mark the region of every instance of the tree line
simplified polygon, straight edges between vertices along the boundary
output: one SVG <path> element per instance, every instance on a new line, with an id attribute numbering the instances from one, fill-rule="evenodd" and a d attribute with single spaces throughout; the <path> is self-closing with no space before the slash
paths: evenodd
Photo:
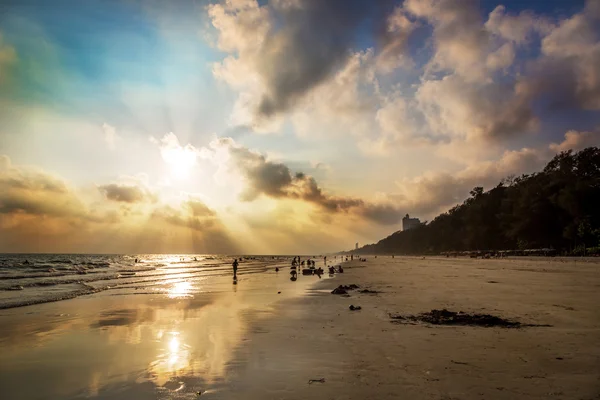
<path id="1" fill-rule="evenodd" d="M 549 248 L 560 254 L 600 254 L 600 148 L 590 147 L 575 153 L 570 150 L 557 154 L 541 172 L 507 177 L 491 190 L 484 191 L 482 187 L 475 187 L 465 201 L 427 223 L 406 231 L 398 231 L 377 243 L 362 247 L 356 252 L 364 254 L 434 254 L 457 251 L 484 251 L 517 250 Z"/>

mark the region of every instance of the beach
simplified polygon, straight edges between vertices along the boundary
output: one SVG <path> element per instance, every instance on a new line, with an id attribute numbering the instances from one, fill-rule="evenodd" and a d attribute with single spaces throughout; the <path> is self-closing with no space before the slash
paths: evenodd
<path id="1" fill-rule="evenodd" d="M 189 399 L 200 398 L 219 399 L 387 399 L 599 399 L 600 393 L 600 260 L 594 259 L 522 258 L 482 260 L 461 258 L 367 256 L 365 261 L 343 262 L 344 272 L 331 277 L 301 276 L 294 283 L 289 280 L 289 261 L 271 262 L 244 276 L 244 264 L 240 264 L 240 279 L 236 286 L 226 274 L 211 276 L 204 287 L 195 279 L 189 288 L 184 277 L 166 285 L 171 291 L 109 290 L 90 293 L 68 300 L 0 310 L 0 386 L 6 399 Z M 441 325 L 393 319 L 389 315 L 415 316 L 434 309 L 489 314 L 524 324 L 517 328 Z M 337 285 L 359 285 L 346 296 L 330 294 Z M 349 305 L 360 306 L 362 310 L 350 311 Z M 361 293 L 365 289 L 378 293 Z"/>

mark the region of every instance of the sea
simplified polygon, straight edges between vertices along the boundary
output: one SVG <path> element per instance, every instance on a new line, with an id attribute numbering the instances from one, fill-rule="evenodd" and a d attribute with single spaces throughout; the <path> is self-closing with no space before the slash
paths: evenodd
<path id="1" fill-rule="evenodd" d="M 108 255 L 78 254 L 0 254 L 0 309 L 4 309 L 65 300 L 96 293 L 109 291 L 113 294 L 156 294 L 172 292 L 174 287 L 180 287 L 184 296 L 188 287 L 199 287 L 210 288 L 210 285 L 197 285 L 198 282 L 207 281 L 214 278 L 232 275 L 232 260 L 239 257 L 241 261 L 238 272 L 240 276 L 262 273 L 280 266 L 289 265 L 290 256 L 228 256 L 216 255 L 160 254 Z"/>

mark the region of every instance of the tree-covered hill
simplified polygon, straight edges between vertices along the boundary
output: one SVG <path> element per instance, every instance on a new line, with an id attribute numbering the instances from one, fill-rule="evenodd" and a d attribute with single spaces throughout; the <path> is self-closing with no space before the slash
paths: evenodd
<path id="1" fill-rule="evenodd" d="M 355 251 L 364 254 L 434 254 L 451 251 L 473 251 L 552 248 L 559 253 L 581 254 L 584 248 L 594 251 L 600 244 L 600 148 L 590 147 L 575 153 L 568 151 L 556 155 L 542 171 L 533 174 L 507 178 L 486 193 L 482 187 L 476 187 L 470 192 L 471 196 L 461 204 L 438 216 L 431 222 L 410 230 L 397 232 L 375 244 L 367 245 Z"/>

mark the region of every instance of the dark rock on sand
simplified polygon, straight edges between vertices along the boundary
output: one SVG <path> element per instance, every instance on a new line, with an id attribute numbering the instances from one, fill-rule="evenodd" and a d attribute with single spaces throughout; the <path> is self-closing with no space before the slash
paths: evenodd
<path id="1" fill-rule="evenodd" d="M 341 285 L 339 286 L 330 293 L 335 294 L 347 294 L 347 291 L 350 290 L 358 289 L 360 287 L 359 286 L 355 284 L 350 284 L 352 285 Z"/>
<path id="2" fill-rule="evenodd" d="M 519 328 L 523 326 L 520 322 L 505 319 L 495 316 L 487 314 L 473 314 L 465 313 L 461 311 L 457 312 L 450 311 L 445 309 L 439 310 L 434 309 L 429 312 L 423 313 L 416 315 L 389 315 L 393 320 L 399 322 L 423 322 L 435 325 L 454 325 L 469 326 L 492 327 Z"/>
<path id="3" fill-rule="evenodd" d="M 359 306 L 350 305 L 349 308 L 352 311 L 359 310 L 363 309 Z"/>

